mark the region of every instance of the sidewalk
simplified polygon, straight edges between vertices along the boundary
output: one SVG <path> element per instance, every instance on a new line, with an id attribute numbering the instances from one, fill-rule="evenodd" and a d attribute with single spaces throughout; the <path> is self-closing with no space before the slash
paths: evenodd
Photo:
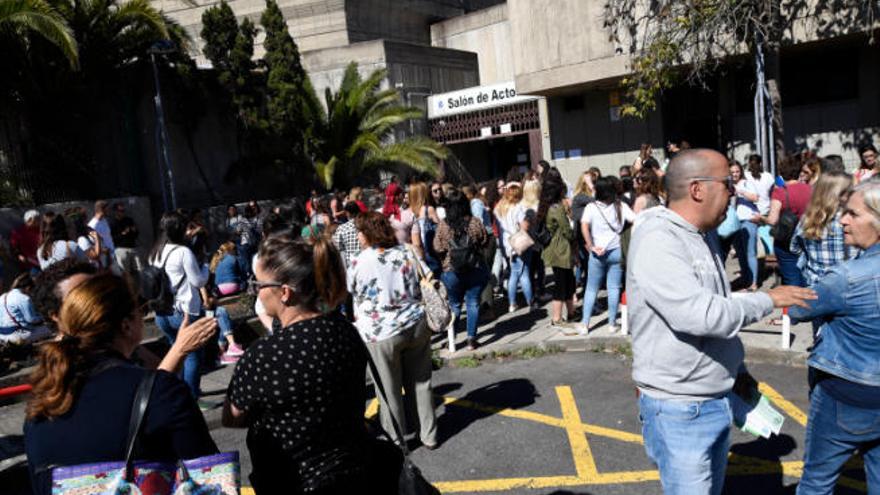
<path id="1" fill-rule="evenodd" d="M 495 301 L 495 312 L 500 316 L 493 321 L 480 324 L 478 328 L 477 340 L 480 346 L 473 351 L 465 351 L 466 339 L 463 320 L 459 326 L 459 331 L 455 334 L 456 352 L 450 352 L 446 333 L 435 334 L 432 340 L 433 347 L 438 356 L 444 359 L 454 359 L 498 353 L 512 352 L 531 347 L 544 349 L 557 348 L 569 351 L 588 351 L 630 345 L 630 336 L 610 332 L 607 323 L 607 311 L 591 317 L 589 336 L 565 336 L 559 328 L 550 326 L 550 302 L 533 311 L 523 308 L 511 314 L 507 314 L 507 295 Z M 807 349 L 812 343 L 812 326 L 808 323 L 791 326 L 790 349 L 782 349 L 782 326 L 770 325 L 770 319 L 782 318 L 782 310 L 776 310 L 772 315 L 743 329 L 739 335 L 746 349 L 746 361 L 804 366 L 808 355 Z M 726 267 L 731 280 L 736 278 L 736 260 L 730 259 Z M 760 290 L 766 291 L 772 287 L 774 280 L 771 276 L 764 283 Z M 599 296 L 600 300 L 606 297 L 604 291 Z M 618 314 L 622 321 L 622 307 Z M 579 298 L 577 309 L 581 303 Z"/>

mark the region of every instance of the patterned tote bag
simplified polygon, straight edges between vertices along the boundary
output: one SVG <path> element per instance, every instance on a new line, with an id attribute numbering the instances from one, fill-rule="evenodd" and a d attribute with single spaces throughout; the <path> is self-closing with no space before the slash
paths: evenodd
<path id="1" fill-rule="evenodd" d="M 240 468 L 238 452 L 223 453 L 177 462 L 150 462 L 133 460 L 134 449 L 155 380 L 156 372 L 151 370 L 143 378 L 135 396 L 129 428 L 125 461 L 104 463 L 96 463 L 52 468 L 52 495 L 238 495 L 240 490 Z"/>

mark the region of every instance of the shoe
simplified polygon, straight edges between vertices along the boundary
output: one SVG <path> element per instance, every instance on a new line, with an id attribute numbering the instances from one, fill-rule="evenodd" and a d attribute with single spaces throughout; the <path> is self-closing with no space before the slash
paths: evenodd
<path id="1" fill-rule="evenodd" d="M 573 327 L 569 324 L 563 321 L 555 321 L 551 320 L 550 326 L 558 329 L 563 335 L 567 336 L 571 336 L 578 335 L 578 331 Z"/>
<path id="2" fill-rule="evenodd" d="M 244 355 L 244 349 L 240 345 L 236 343 L 231 343 L 228 348 L 224 354 L 235 357 L 239 357 Z"/>
<path id="3" fill-rule="evenodd" d="M 583 336 L 587 336 L 589 333 L 589 327 L 587 324 L 583 323 L 579 323 L 576 327 L 577 334 Z"/>
<path id="4" fill-rule="evenodd" d="M 517 306 L 515 305 L 510 305 L 508 311 L 509 313 L 513 313 L 517 311 Z"/>
<path id="5" fill-rule="evenodd" d="M 611 325 L 607 328 L 609 329 L 609 333 L 614 334 L 618 333 L 620 331 L 620 327 L 616 325 Z"/>
<path id="6" fill-rule="evenodd" d="M 438 444 L 434 443 L 429 443 L 422 441 L 422 446 L 426 449 L 432 451 L 437 449 L 438 448 Z"/>
<path id="7" fill-rule="evenodd" d="M 529 306 L 530 311 L 536 311 L 539 309 L 540 309 L 539 303 L 537 301 L 533 301 Z"/>
<path id="8" fill-rule="evenodd" d="M 222 355 L 219 360 L 222 365 L 233 364 L 237 362 L 242 356 L 240 355 L 231 355 L 228 351 Z"/>
<path id="9" fill-rule="evenodd" d="M 479 345 L 477 342 L 476 338 L 467 338 L 466 350 L 472 351 L 476 349 Z"/>
<path id="10" fill-rule="evenodd" d="M 221 407 L 222 403 L 211 401 L 204 399 L 198 399 L 197 402 L 200 411 L 204 412 L 212 410 Z"/>

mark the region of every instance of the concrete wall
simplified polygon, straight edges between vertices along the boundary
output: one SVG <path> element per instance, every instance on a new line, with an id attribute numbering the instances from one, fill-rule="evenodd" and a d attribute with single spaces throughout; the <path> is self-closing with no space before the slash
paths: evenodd
<path id="1" fill-rule="evenodd" d="M 515 80 L 513 61 L 513 55 L 510 24 L 508 20 L 508 7 L 506 3 L 431 25 L 431 44 L 435 46 L 475 52 L 478 57 L 480 72 L 480 85 L 488 85 Z"/>
<path id="2" fill-rule="evenodd" d="M 423 44 L 430 44 L 430 34 L 429 25 L 433 22 L 462 14 L 463 10 L 452 2 L 441 0 L 346 0 L 346 16 L 350 43 L 380 39 Z"/>

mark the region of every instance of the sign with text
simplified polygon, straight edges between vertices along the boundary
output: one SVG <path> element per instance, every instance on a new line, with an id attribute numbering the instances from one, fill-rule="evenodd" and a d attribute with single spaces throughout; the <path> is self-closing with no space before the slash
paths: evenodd
<path id="1" fill-rule="evenodd" d="M 433 95 L 428 98 L 428 118 L 435 118 L 479 110 L 528 101 L 535 100 L 539 97 L 531 96 L 524 96 L 517 94 L 514 82 L 506 82 L 488 86 L 474 87 L 447 93 Z"/>

